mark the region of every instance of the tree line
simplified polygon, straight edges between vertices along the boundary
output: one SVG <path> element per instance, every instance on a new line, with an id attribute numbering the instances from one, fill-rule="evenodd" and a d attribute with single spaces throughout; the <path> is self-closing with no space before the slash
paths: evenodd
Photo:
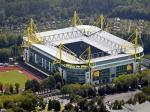
<path id="1" fill-rule="evenodd" d="M 61 89 L 61 93 L 64 94 L 71 94 L 69 95 L 75 94 L 79 95 L 85 98 L 92 98 L 96 96 L 97 93 L 100 96 L 105 96 L 107 94 L 112 94 L 124 92 L 130 91 L 134 91 L 134 90 L 143 88 L 144 87 L 148 87 L 150 82 L 150 70 L 146 70 L 141 73 L 137 74 L 135 74 L 121 75 L 115 78 L 111 84 L 109 84 L 101 85 L 97 86 L 97 90 L 94 85 L 88 84 L 82 84 L 84 85 L 78 84 L 72 84 L 64 85 Z"/>
<path id="2" fill-rule="evenodd" d="M 80 12 L 82 18 L 84 18 L 87 16 L 91 16 L 98 15 L 102 13 L 110 17 L 117 17 L 133 19 L 145 19 L 149 20 L 150 16 L 150 1 L 148 0 L 99 0 L 50 0 L 4 0 L 0 0 L 0 25 L 5 26 L 3 25 L 10 24 L 16 24 L 23 23 L 27 22 L 29 17 L 33 17 L 37 19 L 36 20 L 40 21 L 49 20 L 61 19 L 70 18 L 74 10 L 76 10 Z"/>
<path id="3" fill-rule="evenodd" d="M 11 95 L 1 95 L 0 98 L 0 109 L 5 109 L 9 112 L 23 112 L 27 111 L 25 112 L 35 111 L 37 106 L 42 107 L 44 104 L 45 106 L 43 99 L 41 98 L 37 98 L 32 91 L 24 91 L 23 93 Z"/>
<path id="4" fill-rule="evenodd" d="M 49 77 L 46 78 L 41 81 L 38 81 L 34 79 L 32 80 L 27 80 L 25 84 L 25 90 L 32 90 L 34 92 L 39 92 L 53 90 L 57 88 L 58 89 L 60 89 L 64 84 L 63 78 L 60 76 L 59 72 L 55 72 L 54 74 L 49 76 Z"/>
<path id="5" fill-rule="evenodd" d="M 14 93 L 18 94 L 19 92 L 20 87 L 19 83 L 15 83 L 15 87 L 11 84 L 4 84 L 0 82 L 0 94 L 16 94 Z"/>
<path id="6" fill-rule="evenodd" d="M 8 62 L 8 60 L 10 57 L 14 57 L 18 56 L 22 54 L 21 50 L 22 38 L 19 34 L 19 36 L 13 33 L 2 33 L 0 36 L 0 62 Z"/>
<path id="7" fill-rule="evenodd" d="M 78 84 L 72 84 L 64 85 L 61 89 L 61 94 L 67 95 L 68 93 L 69 95 L 70 103 L 66 104 L 65 107 L 64 112 L 77 112 L 80 110 L 82 110 L 84 112 L 106 112 L 108 111 L 103 103 L 103 99 L 105 96 L 106 95 L 110 95 L 124 92 L 133 91 L 137 89 L 139 89 L 143 92 L 138 93 L 133 97 L 135 98 L 130 98 L 129 100 L 125 102 L 124 100 L 119 101 L 117 100 L 113 102 L 107 103 L 109 102 L 106 102 L 110 109 L 119 110 L 121 110 L 122 109 L 124 104 L 130 104 L 134 105 L 138 103 L 143 103 L 146 101 L 150 101 L 150 78 L 150 70 L 146 70 L 141 73 L 137 74 L 122 75 L 114 79 L 113 83 L 109 84 L 96 86 L 89 84 L 82 84 L 84 85 Z M 86 100 L 89 99 L 91 100 Z"/>

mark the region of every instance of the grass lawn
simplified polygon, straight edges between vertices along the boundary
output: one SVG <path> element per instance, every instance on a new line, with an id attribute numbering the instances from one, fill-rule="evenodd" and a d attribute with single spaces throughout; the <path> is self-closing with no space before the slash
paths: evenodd
<path id="1" fill-rule="evenodd" d="M 0 82 L 4 84 L 10 84 L 14 85 L 15 83 L 19 83 L 21 88 L 25 88 L 24 87 L 26 80 L 29 80 L 29 77 L 28 77 L 19 71 L 17 70 L 11 70 L 13 71 L 0 72 Z"/>

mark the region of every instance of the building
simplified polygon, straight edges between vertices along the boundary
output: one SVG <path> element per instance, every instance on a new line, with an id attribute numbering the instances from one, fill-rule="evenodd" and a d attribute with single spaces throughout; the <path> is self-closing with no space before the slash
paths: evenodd
<path id="1" fill-rule="evenodd" d="M 85 25 L 76 25 L 74 26 L 50 31 L 40 32 L 30 36 L 30 32 L 29 31 L 28 36 L 24 36 L 23 39 L 27 46 L 24 51 L 24 59 L 27 64 L 37 69 L 42 72 L 47 76 L 51 73 L 56 69 L 58 69 L 65 80 L 69 83 L 77 83 L 75 82 L 84 83 L 100 83 L 111 82 L 113 78 L 123 74 L 132 73 L 137 72 L 139 65 L 138 59 L 143 55 L 143 48 L 138 45 L 138 36 L 136 31 L 135 38 L 133 43 L 129 42 L 111 34 L 95 26 Z"/>

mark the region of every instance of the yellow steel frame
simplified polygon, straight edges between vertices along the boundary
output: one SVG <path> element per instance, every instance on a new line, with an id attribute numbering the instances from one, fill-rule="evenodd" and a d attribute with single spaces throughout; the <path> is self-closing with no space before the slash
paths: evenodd
<path id="1" fill-rule="evenodd" d="M 72 20 L 72 26 L 76 27 L 74 26 L 78 25 L 82 25 L 82 23 L 76 11 L 74 11 L 74 14 Z"/>
<path id="2" fill-rule="evenodd" d="M 59 49 L 59 61 L 56 61 L 56 60 L 52 63 L 54 64 L 58 63 L 62 64 L 62 50 L 63 50 L 69 53 L 71 56 L 76 57 L 78 56 L 72 51 L 64 45 L 61 43 L 60 42 Z"/>
<path id="3" fill-rule="evenodd" d="M 83 66 L 84 70 L 86 68 L 90 68 L 92 64 L 91 63 L 91 47 L 88 47 L 79 57 L 82 61 L 86 61 L 82 58 L 82 55 L 86 53 L 87 51 L 88 53 L 88 60 L 87 64 L 84 65 L 83 63 L 82 67 L 81 65 L 81 70 Z M 71 53 L 71 55 L 76 56 L 74 57 L 78 56 L 74 53 L 61 43 L 59 46 L 59 61 L 56 61 L 56 60 L 52 63 L 55 64 L 60 63 L 58 64 L 62 65 L 62 53 L 63 48 L 66 48 L 64 49 Z M 80 67 L 76 66 L 78 65 L 70 64 L 63 64 L 63 65 L 67 65 L 69 67 L 70 65 L 70 68 L 73 68 L 73 66 L 76 68 L 80 68 Z M 86 66 L 87 67 L 85 67 L 85 66 Z"/>
<path id="4" fill-rule="evenodd" d="M 91 64 L 91 47 L 88 47 L 88 65 L 90 68 Z"/>
<path id="5" fill-rule="evenodd" d="M 134 46 L 135 51 L 134 58 L 135 56 L 135 61 L 140 60 L 140 53 L 138 57 L 137 55 L 137 51 L 138 43 L 138 30 L 136 28 L 135 33 Z"/>
<path id="6" fill-rule="evenodd" d="M 101 26 L 101 30 L 104 30 L 104 16 L 102 14 L 100 17 Z"/>
<path id="7" fill-rule="evenodd" d="M 133 34 L 134 35 L 134 39 L 129 41 L 134 43 L 134 53 L 135 54 L 131 53 L 131 54 L 135 56 L 134 57 L 135 61 L 140 60 L 140 55 L 141 54 L 137 55 L 138 41 L 138 29 L 136 29 Z M 130 44 L 126 44 L 122 47 L 126 49 L 129 48 L 127 49 L 133 48 L 133 46 L 130 45 Z M 130 36 L 129 38 L 131 38 Z M 132 35 L 131 34 L 131 36 L 132 36 Z"/>
<path id="8" fill-rule="evenodd" d="M 37 43 L 42 43 L 43 42 L 41 37 L 39 37 L 36 35 L 37 31 L 37 28 L 35 24 L 33 19 L 31 17 L 29 24 L 27 28 L 27 41 L 23 43 L 26 44 L 22 46 L 25 47 L 29 47 L 31 43 L 32 44 Z"/>
<path id="9" fill-rule="evenodd" d="M 105 19 L 103 15 L 101 15 L 96 21 L 93 25 L 94 27 L 96 25 L 98 28 L 100 26 L 102 31 L 103 29 L 104 31 L 104 21 Z M 90 32 L 94 31 L 93 27 L 91 27 L 91 29 L 90 27 L 88 31 Z"/>
<path id="10" fill-rule="evenodd" d="M 84 61 L 86 60 L 81 57 L 84 55 L 87 51 L 88 53 L 88 67 L 92 66 L 91 65 L 91 47 L 90 46 L 78 57 L 82 60 Z"/>
<path id="11" fill-rule="evenodd" d="M 59 58 L 59 63 L 62 64 L 62 49 L 63 47 L 61 43 L 59 46 L 59 56 L 60 60 Z"/>

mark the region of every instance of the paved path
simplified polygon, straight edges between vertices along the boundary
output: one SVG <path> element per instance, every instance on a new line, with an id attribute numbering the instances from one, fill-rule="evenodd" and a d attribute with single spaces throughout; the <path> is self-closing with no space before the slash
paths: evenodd
<path id="1" fill-rule="evenodd" d="M 116 94 L 112 95 L 108 95 L 106 97 L 105 95 L 104 102 L 109 102 L 107 101 L 111 102 L 114 102 L 116 100 L 120 100 L 118 101 L 124 100 L 125 101 L 130 100 L 128 99 L 135 97 L 133 96 L 141 91 L 139 90 L 135 90 L 137 91 L 132 91 L 124 93 Z"/>

